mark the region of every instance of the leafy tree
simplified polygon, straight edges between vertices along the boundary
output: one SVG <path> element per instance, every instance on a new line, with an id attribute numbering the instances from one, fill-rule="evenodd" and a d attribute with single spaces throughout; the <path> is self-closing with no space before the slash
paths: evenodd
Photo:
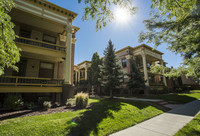
<path id="1" fill-rule="evenodd" d="M 134 92 L 138 94 L 139 94 L 139 92 L 142 88 L 143 90 L 145 86 L 144 82 L 143 77 L 138 68 L 137 68 L 135 63 L 133 59 L 130 59 L 130 73 L 128 74 L 129 80 L 127 84 L 127 85 L 130 90 L 131 95 L 133 92 Z"/>
<path id="2" fill-rule="evenodd" d="M 18 69 L 15 65 L 20 59 L 20 57 L 19 50 L 15 44 L 14 39 L 15 41 L 15 33 L 13 29 L 14 28 L 14 24 L 11 22 L 11 18 L 8 14 L 14 6 L 13 0 L 1 0 L 0 3 L 0 74 L 1 76 L 4 72 L 4 68 L 6 67 L 10 67 L 16 70 L 18 70 Z"/>
<path id="3" fill-rule="evenodd" d="M 99 55 L 96 51 L 93 55 L 91 62 L 91 66 L 88 71 L 88 79 L 91 85 L 98 86 L 100 86 L 100 80 L 99 82 L 100 74 L 100 69 L 99 65 L 101 65 L 101 60 Z"/>
<path id="4" fill-rule="evenodd" d="M 124 8 L 128 9 L 132 15 L 136 13 L 137 8 L 133 6 L 132 1 L 133 0 L 78 0 L 79 3 L 84 2 L 84 4 L 87 6 L 84 9 L 84 14 L 82 18 L 83 22 L 85 19 L 86 21 L 90 19 L 97 19 L 96 24 L 96 29 L 97 31 L 103 27 L 105 27 L 107 23 L 111 22 L 114 18 L 112 10 L 110 9 L 112 5 L 119 6 L 122 8 Z"/>
<path id="5" fill-rule="evenodd" d="M 174 69 L 174 68 L 166 70 L 162 66 L 154 68 L 153 71 L 158 70 L 164 75 L 170 77 L 179 76 L 175 73 L 184 74 L 187 76 L 192 76 L 195 78 L 200 78 L 200 66 L 199 68 L 200 60 L 200 0 L 166 0 L 168 1 L 162 0 L 152 0 L 153 4 L 152 5 L 153 12 L 152 13 L 152 19 L 144 21 L 146 28 L 146 32 L 140 32 L 140 41 L 146 40 L 153 43 L 157 46 L 163 43 L 168 43 L 168 49 L 176 54 L 180 54 L 183 58 L 183 63 L 180 68 Z"/>
<path id="6" fill-rule="evenodd" d="M 113 91 L 114 91 L 122 84 L 123 74 L 121 69 L 122 69 L 120 65 L 119 66 L 119 61 L 117 59 L 115 55 L 115 50 L 111 40 L 110 39 L 107 47 L 104 51 L 105 59 L 104 57 L 103 63 L 101 67 L 101 73 L 102 79 L 101 81 L 103 86 L 105 90 L 110 92 L 110 98 L 113 98 Z"/>

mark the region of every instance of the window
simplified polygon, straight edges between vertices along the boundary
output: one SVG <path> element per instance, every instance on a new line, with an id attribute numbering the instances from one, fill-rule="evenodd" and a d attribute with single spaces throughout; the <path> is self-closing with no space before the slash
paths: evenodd
<path id="1" fill-rule="evenodd" d="M 46 78 L 53 78 L 54 66 L 54 64 L 52 63 L 45 62 L 41 62 L 40 64 L 39 77 Z"/>
<path id="2" fill-rule="evenodd" d="M 80 72 L 80 78 L 82 78 L 82 72 Z"/>
<path id="3" fill-rule="evenodd" d="M 128 83 L 129 79 L 127 75 L 125 75 L 123 79 L 123 83 Z"/>
<path id="4" fill-rule="evenodd" d="M 31 38 L 31 31 L 23 29 L 20 29 L 20 36 L 23 37 L 27 38 Z"/>
<path id="5" fill-rule="evenodd" d="M 43 37 L 43 41 L 51 43 L 56 44 L 56 37 L 51 36 L 44 34 Z"/>
<path id="6" fill-rule="evenodd" d="M 122 67 L 124 67 L 122 68 L 127 67 L 127 60 L 126 59 L 122 59 Z"/>
<path id="7" fill-rule="evenodd" d="M 147 63 L 147 67 L 150 68 L 151 64 L 149 63 Z"/>

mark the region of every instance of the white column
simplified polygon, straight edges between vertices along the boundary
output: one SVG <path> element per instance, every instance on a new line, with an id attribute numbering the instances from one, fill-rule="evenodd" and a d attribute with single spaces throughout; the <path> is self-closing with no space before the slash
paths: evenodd
<path id="1" fill-rule="evenodd" d="M 72 68 L 71 70 L 72 66 L 71 68 L 72 63 L 71 61 L 72 57 L 71 59 L 72 47 L 72 35 L 71 31 L 68 31 L 67 34 L 66 49 L 66 56 L 64 64 L 64 83 L 67 84 L 73 84 L 71 83 L 71 79 L 72 75 L 71 77 L 72 71 L 71 73 Z"/>
<path id="2" fill-rule="evenodd" d="M 78 82 L 80 82 L 80 70 L 78 70 Z"/>
<path id="3" fill-rule="evenodd" d="M 146 81 L 145 84 L 147 86 L 149 86 L 148 71 L 147 70 L 146 55 L 144 54 L 142 54 L 143 63 L 144 75 L 144 80 Z"/>
<path id="4" fill-rule="evenodd" d="M 166 87 L 167 85 L 167 83 L 166 78 L 163 74 L 163 82 Z M 160 60 L 162 66 L 164 66 L 163 60 Z"/>
<path id="5" fill-rule="evenodd" d="M 87 66 L 85 69 L 85 80 L 87 80 Z"/>
<path id="6" fill-rule="evenodd" d="M 75 71 L 75 77 L 74 81 L 75 79 L 75 85 L 78 81 L 77 80 L 77 71 Z"/>

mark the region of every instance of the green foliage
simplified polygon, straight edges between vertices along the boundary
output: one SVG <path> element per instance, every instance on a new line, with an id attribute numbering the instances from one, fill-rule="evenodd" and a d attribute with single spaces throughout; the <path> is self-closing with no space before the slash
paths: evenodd
<path id="1" fill-rule="evenodd" d="M 14 41 L 15 39 L 15 33 L 13 29 L 14 28 L 14 24 L 11 22 L 11 18 L 8 14 L 14 6 L 13 0 L 1 0 L 0 3 L 0 74 L 1 76 L 4 72 L 4 68 L 6 67 L 10 67 L 14 69 L 14 70 L 18 70 L 18 68 L 14 65 L 20 60 L 20 56 L 18 47 L 16 46 Z"/>
<path id="2" fill-rule="evenodd" d="M 4 107 L 9 110 L 19 110 L 24 103 L 23 104 L 23 100 L 20 94 L 8 94 L 5 99 L 4 102 Z"/>
<path id="3" fill-rule="evenodd" d="M 25 108 L 26 108 L 30 110 L 31 110 L 35 108 L 35 103 L 33 102 L 25 102 L 24 104 Z"/>
<path id="4" fill-rule="evenodd" d="M 100 86 L 100 83 L 99 78 L 101 77 L 100 74 L 100 69 L 99 65 L 101 65 L 101 60 L 99 55 L 96 51 L 93 55 L 91 62 L 91 66 L 88 70 L 88 80 L 91 85 Z"/>
<path id="5" fill-rule="evenodd" d="M 52 107 L 52 105 L 50 101 L 44 101 L 43 103 L 43 107 L 47 110 Z"/>
<path id="6" fill-rule="evenodd" d="M 101 81 L 102 85 L 104 88 L 104 90 L 106 90 L 110 92 L 110 96 L 112 99 L 113 95 L 113 91 L 122 84 L 123 78 L 123 74 L 122 69 L 119 63 L 119 62 L 116 57 L 115 52 L 114 45 L 113 45 L 111 40 L 109 40 L 109 43 L 107 47 L 104 51 L 105 58 L 101 67 Z"/>
<path id="7" fill-rule="evenodd" d="M 140 73 L 139 69 L 137 69 L 136 65 L 133 59 L 130 59 L 130 73 L 128 74 L 129 80 L 127 84 L 128 87 L 131 91 L 131 95 L 133 91 L 137 93 L 138 95 L 139 93 L 139 91 L 144 89 L 145 86 L 142 74 Z"/>
<path id="8" fill-rule="evenodd" d="M 156 66 L 151 66 L 151 72 L 154 73 L 160 74 L 166 77 L 167 77 L 171 78 L 176 79 L 181 76 L 183 75 L 187 75 L 187 68 L 183 66 L 176 68 L 171 67 L 173 68 L 171 68 L 165 67 L 161 65 L 154 65 Z"/>
<path id="9" fill-rule="evenodd" d="M 83 22 L 84 20 L 88 21 L 91 17 L 91 19 L 97 19 L 96 24 L 96 31 L 97 31 L 101 29 L 107 25 L 107 23 L 111 22 L 114 19 L 113 12 L 111 9 L 112 5 L 119 6 L 128 9 L 130 12 L 130 14 L 135 14 L 137 8 L 133 6 L 132 1 L 133 0 L 91 0 L 78 0 L 79 3 L 84 2 L 84 4 L 87 6 L 84 9 L 84 14 L 82 18 Z"/>
<path id="10" fill-rule="evenodd" d="M 87 93 L 84 93 L 80 92 L 82 93 L 77 93 L 75 96 L 75 101 L 77 109 L 78 108 L 82 108 L 80 109 L 85 108 L 86 108 L 88 104 L 88 101 L 89 97 Z"/>
<path id="11" fill-rule="evenodd" d="M 166 0 L 168 1 L 160 0 L 152 0 L 153 3 L 152 6 L 153 9 L 154 7 L 152 19 L 144 21 L 147 31 L 140 33 L 140 41 L 148 40 L 146 42 L 150 42 L 157 46 L 163 43 L 167 43 L 169 50 L 177 54 L 180 54 L 183 58 L 183 66 L 185 69 L 187 76 L 192 76 L 195 78 L 200 78 L 200 66 L 199 68 L 200 60 L 200 38 L 199 40 L 200 34 L 200 6 L 200 2 L 197 0 Z M 182 72 L 182 67 L 175 70 Z M 170 73 L 173 77 L 174 72 Z"/>
<path id="12" fill-rule="evenodd" d="M 38 105 L 42 107 L 44 102 L 45 101 L 49 101 L 50 100 L 49 97 L 38 97 Z"/>

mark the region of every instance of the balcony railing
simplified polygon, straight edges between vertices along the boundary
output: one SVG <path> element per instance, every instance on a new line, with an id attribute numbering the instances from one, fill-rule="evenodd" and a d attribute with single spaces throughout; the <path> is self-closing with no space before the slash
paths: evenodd
<path id="1" fill-rule="evenodd" d="M 48 86 L 55 87 L 62 86 L 64 80 L 62 79 L 57 79 L 45 78 L 29 77 L 12 76 L 1 76 L 0 79 L 0 85 L 7 86 L 42 86 L 40 87 L 44 86 Z"/>
<path id="2" fill-rule="evenodd" d="M 66 47 L 54 44 L 41 41 L 36 40 L 23 37 L 18 37 L 20 38 L 16 38 L 16 42 L 22 43 L 30 45 L 39 46 L 37 47 L 42 47 L 55 50 L 60 51 L 61 51 L 65 52 Z"/>

